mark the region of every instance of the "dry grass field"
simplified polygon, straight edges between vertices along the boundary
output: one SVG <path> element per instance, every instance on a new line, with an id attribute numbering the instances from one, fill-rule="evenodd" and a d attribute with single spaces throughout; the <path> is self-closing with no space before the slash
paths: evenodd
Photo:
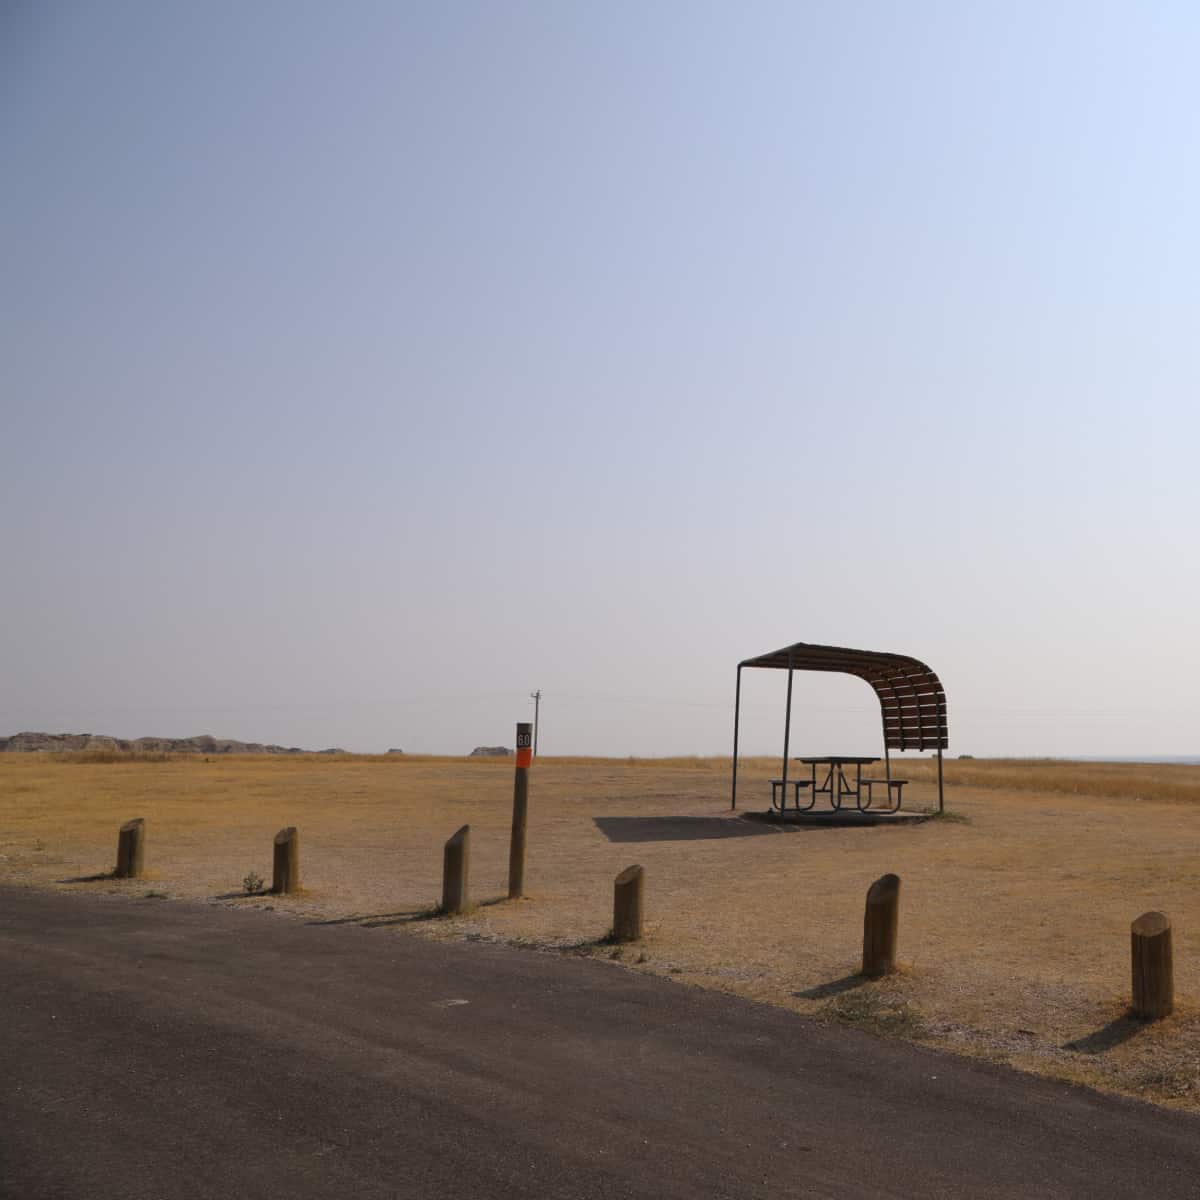
<path id="1" fill-rule="evenodd" d="M 1200 767 L 948 760 L 946 819 L 900 828 L 781 830 L 736 819 L 728 813 L 729 760 L 542 759 L 531 773 L 527 900 L 505 902 L 512 760 L 315 756 L 268 758 L 0 754 L 0 883 L 63 888 L 80 894 L 200 899 L 309 920 L 361 923 L 380 934 L 499 940 L 555 952 L 619 958 L 628 967 L 1039 1072 L 1200 1112 Z M 1129 1020 L 1129 923 L 1152 907 L 1168 912 L 1175 926 L 1177 1013 L 1152 1027 Z M 899 973 L 874 984 L 857 978 L 864 894 L 872 880 L 892 870 L 902 877 Z M 613 875 L 635 861 L 646 867 L 648 934 L 640 947 L 607 947 Z M 472 912 L 456 919 L 430 916 L 440 894 L 441 845 L 464 822 L 472 826 Z M 245 896 L 241 884 L 248 871 L 270 878 L 272 835 L 285 824 L 300 828 L 303 893 L 295 897 Z M 147 818 L 147 879 L 112 881 L 118 824 L 136 815 Z M 746 807 L 762 809 L 776 760 L 744 762 L 738 792 Z M 933 805 L 930 763 L 905 763 L 907 809 Z"/>

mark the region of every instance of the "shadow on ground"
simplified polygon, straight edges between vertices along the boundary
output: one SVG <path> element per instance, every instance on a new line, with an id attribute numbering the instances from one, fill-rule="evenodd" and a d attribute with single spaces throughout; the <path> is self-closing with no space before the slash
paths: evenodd
<path id="1" fill-rule="evenodd" d="M 497 896 L 475 902 L 463 914 L 450 914 L 443 911 L 439 904 L 431 904 L 420 908 L 377 914 L 357 914 L 346 917 L 309 921 L 305 924 L 315 926 L 357 925 L 364 928 L 374 928 L 408 924 L 441 919 L 457 915 L 469 916 L 474 909 L 489 907 L 505 902 L 508 898 L 504 896 Z"/>
<path id="2" fill-rule="evenodd" d="M 867 978 L 860 974 L 852 974 L 839 979 L 820 984 L 808 989 L 793 993 L 793 997 L 813 1000 L 828 999 L 845 993 L 861 986 L 868 982 Z"/>
<path id="3" fill-rule="evenodd" d="M 722 817 L 662 816 L 658 817 L 593 817 L 594 823 L 611 843 L 635 843 L 669 841 L 684 841 L 753 836 L 783 832 L 776 827 L 751 824 L 734 819 Z"/>
<path id="4" fill-rule="evenodd" d="M 358 925 L 364 928 L 373 928 L 406 924 L 436 919 L 444 915 L 437 906 L 428 906 L 417 910 L 405 910 L 387 913 L 373 914 L 357 914 L 346 917 L 323 920 L 312 920 L 305 923 L 312 926 Z"/>
<path id="5" fill-rule="evenodd" d="M 1100 1029 L 1084 1037 L 1064 1044 L 1063 1049 L 1091 1055 L 1100 1054 L 1130 1040 L 1146 1028 L 1146 1023 L 1126 1013 L 1116 1018 Z"/>
<path id="6" fill-rule="evenodd" d="M 113 870 L 93 874 L 63 879 L 56 881 L 60 884 L 68 884 L 85 883 L 105 881 L 110 881 L 118 878 Z"/>

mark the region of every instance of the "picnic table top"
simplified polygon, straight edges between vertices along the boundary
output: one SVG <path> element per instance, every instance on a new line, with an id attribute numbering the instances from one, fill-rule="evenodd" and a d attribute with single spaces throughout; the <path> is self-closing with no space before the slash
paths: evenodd
<path id="1" fill-rule="evenodd" d="M 877 756 L 868 757 L 862 756 L 832 755 L 813 757 L 801 757 L 797 760 L 806 764 L 867 764 L 880 761 Z"/>

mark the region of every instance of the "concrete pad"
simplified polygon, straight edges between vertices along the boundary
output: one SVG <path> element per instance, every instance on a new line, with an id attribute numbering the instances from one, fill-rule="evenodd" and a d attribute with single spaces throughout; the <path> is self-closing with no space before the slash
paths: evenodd
<path id="1" fill-rule="evenodd" d="M 856 809 L 843 809 L 839 811 L 815 809 L 811 811 L 781 813 L 775 810 L 742 813 L 740 817 L 744 820 L 779 826 L 817 828 L 895 826 L 919 824 L 929 820 L 932 814 L 900 811 L 892 813 L 862 812 Z"/>

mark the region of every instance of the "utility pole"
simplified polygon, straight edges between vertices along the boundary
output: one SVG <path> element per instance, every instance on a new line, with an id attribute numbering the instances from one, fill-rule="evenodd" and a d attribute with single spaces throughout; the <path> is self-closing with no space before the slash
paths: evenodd
<path id="1" fill-rule="evenodd" d="M 537 753 L 538 737 L 538 718 L 541 694 L 541 688 L 532 693 L 529 697 L 535 700 L 535 718 L 533 726 L 533 754 L 536 758 Z"/>

